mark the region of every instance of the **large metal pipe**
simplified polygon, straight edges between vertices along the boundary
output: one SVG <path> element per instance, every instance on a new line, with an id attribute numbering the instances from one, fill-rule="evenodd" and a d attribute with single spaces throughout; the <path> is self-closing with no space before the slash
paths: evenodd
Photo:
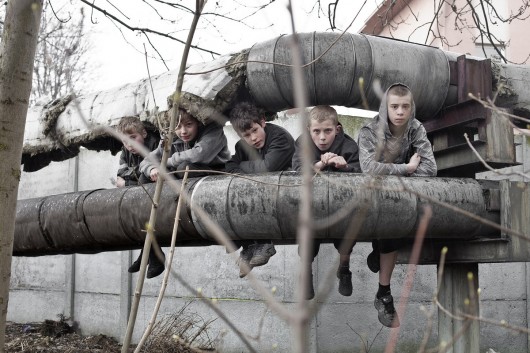
<path id="1" fill-rule="evenodd" d="M 483 187 L 473 179 L 374 177 L 358 174 L 332 173 L 314 180 L 314 195 L 313 212 L 318 228 L 314 237 L 330 240 L 343 237 L 350 223 L 363 207 L 367 210 L 357 239 L 413 237 L 422 213 L 421 208 L 426 202 L 411 193 L 397 191 L 403 186 L 491 220 L 499 222 L 499 213 L 487 211 Z M 141 247 L 145 234 L 143 230 L 149 217 L 151 200 L 142 187 L 87 191 L 19 201 L 17 207 L 16 231 L 13 254 L 17 256 L 30 256 L 122 250 Z M 180 227 L 177 240 L 177 245 L 213 245 L 215 241 L 203 221 L 194 211 L 194 207 L 202 207 L 213 220 L 219 224 L 232 239 L 271 239 L 278 243 L 294 243 L 296 238 L 297 216 L 300 199 L 301 176 L 293 171 L 250 176 L 252 180 L 231 176 L 212 176 L 199 179 L 189 189 L 190 201 L 180 215 Z M 431 238 L 469 239 L 497 235 L 496 231 L 444 207 L 433 205 L 433 215 L 427 236 Z M 166 186 L 159 204 L 156 231 L 158 241 L 163 245 L 169 245 L 178 196 Z M 146 185 L 146 190 L 152 195 L 155 185 Z M 336 222 L 330 223 L 337 213 L 343 216 Z"/>
<path id="2" fill-rule="evenodd" d="M 319 60 L 304 68 L 305 82 L 311 105 L 326 104 L 353 107 L 362 107 L 361 89 L 363 89 L 370 109 L 378 111 L 380 99 L 372 83 L 378 80 L 383 91 L 394 82 L 401 82 L 408 85 L 413 92 L 417 108 L 417 117 L 422 120 L 431 119 L 442 108 L 450 90 L 450 71 L 448 59 L 442 50 L 432 47 L 385 38 L 348 33 L 341 36 L 337 33 L 322 33 L 315 32 L 299 34 L 298 37 L 306 63 L 311 62 L 331 47 Z M 269 64 L 265 61 L 291 65 L 292 36 L 281 36 L 274 39 L 254 45 L 250 50 L 246 76 L 249 90 L 257 103 L 271 111 L 280 111 L 294 106 L 291 71 L 289 67 Z M 364 81 L 364 89 L 358 84 L 361 77 Z"/>

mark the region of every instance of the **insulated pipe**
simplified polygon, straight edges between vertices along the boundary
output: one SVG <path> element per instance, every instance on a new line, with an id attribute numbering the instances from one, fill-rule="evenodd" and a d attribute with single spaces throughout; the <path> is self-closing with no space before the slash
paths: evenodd
<path id="1" fill-rule="evenodd" d="M 473 179 L 375 177 L 359 174 L 331 173 L 314 179 L 313 217 L 316 225 L 315 237 L 329 240 L 343 237 L 352 220 L 362 223 L 357 239 L 395 238 L 414 237 L 425 201 L 410 193 L 398 191 L 404 186 L 498 223 L 500 213 L 487 211 L 483 187 Z M 142 186 L 80 192 L 19 201 L 17 205 L 17 214 L 13 255 L 18 256 L 30 256 L 77 253 L 89 253 L 140 248 L 145 236 L 143 230 L 150 214 L 151 200 Z M 293 171 L 249 176 L 252 180 L 231 176 L 211 176 L 195 180 L 195 184 L 188 187 L 191 196 L 190 201 L 180 214 L 180 225 L 177 240 L 177 245 L 211 245 L 216 243 L 204 222 L 194 211 L 195 206 L 203 208 L 210 217 L 223 228 L 230 238 L 248 240 L 271 239 L 278 243 L 295 243 L 300 194 L 301 176 Z M 498 235 L 496 231 L 455 212 L 434 204 L 433 215 L 427 234 L 431 238 L 447 238 L 468 239 Z M 155 231 L 160 245 L 169 245 L 178 196 L 166 185 L 160 201 Z M 155 187 L 151 183 L 144 188 L 152 195 Z M 362 208 L 367 215 L 362 219 L 356 218 Z"/>
<path id="2" fill-rule="evenodd" d="M 450 89 L 450 71 L 448 58 L 442 50 L 432 47 L 386 38 L 346 33 L 339 39 L 339 33 L 309 33 L 299 34 L 298 38 L 306 63 L 313 61 L 332 45 L 330 50 L 320 59 L 303 69 L 310 105 L 325 104 L 364 108 L 361 93 L 360 78 L 364 79 L 364 91 L 370 110 L 379 110 L 380 96 L 372 84 L 378 80 L 383 91 L 393 83 L 400 82 L 409 86 L 413 93 L 417 109 L 417 117 L 421 120 L 432 119 L 440 110 L 446 101 L 456 101 L 447 95 L 450 91 L 454 96 L 455 91 Z M 280 111 L 294 106 L 291 68 L 263 62 L 291 64 L 292 35 L 279 37 L 265 42 L 255 44 L 250 50 L 247 67 L 247 83 L 250 93 L 256 102 L 270 111 Z"/>

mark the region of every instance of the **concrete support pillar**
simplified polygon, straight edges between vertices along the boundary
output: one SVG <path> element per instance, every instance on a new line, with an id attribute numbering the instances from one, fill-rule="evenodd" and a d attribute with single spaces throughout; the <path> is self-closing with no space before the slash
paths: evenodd
<path id="1" fill-rule="evenodd" d="M 131 306 L 132 296 L 132 274 L 128 272 L 128 269 L 131 264 L 133 250 L 128 251 L 121 251 L 121 279 L 120 302 L 120 315 L 119 320 L 120 332 L 125 335 Z"/>
<path id="2" fill-rule="evenodd" d="M 65 297 L 64 316 L 74 321 L 75 319 L 74 315 L 75 301 L 75 274 L 76 254 L 75 254 L 65 256 Z"/>
<path id="3" fill-rule="evenodd" d="M 443 270 L 442 282 L 438 284 L 440 289 L 439 294 L 439 302 L 450 314 L 438 309 L 438 323 L 439 341 L 441 345 L 453 345 L 444 352 L 453 353 L 479 353 L 479 321 L 468 319 L 461 319 L 461 313 L 479 316 L 479 302 L 477 294 L 478 284 L 478 263 L 473 263 L 469 264 L 447 264 Z"/>

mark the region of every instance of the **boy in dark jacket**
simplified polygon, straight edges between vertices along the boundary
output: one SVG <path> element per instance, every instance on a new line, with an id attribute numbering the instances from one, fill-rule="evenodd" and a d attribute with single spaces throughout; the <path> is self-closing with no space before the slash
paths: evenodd
<path id="1" fill-rule="evenodd" d="M 129 186 L 147 183 L 151 181 L 140 172 L 140 165 L 143 159 L 131 142 L 132 140 L 139 144 L 143 144 L 150 152 L 157 148 L 160 138 L 157 136 L 149 134 L 138 117 L 123 117 L 118 124 L 117 130 L 126 136 L 123 142 L 122 152 L 120 156 L 120 164 L 116 183 L 117 187 Z M 160 274 L 164 269 L 164 264 L 158 259 L 153 250 L 151 250 L 149 258 L 149 265 L 146 277 L 151 278 Z M 139 257 L 128 269 L 129 272 L 138 272 L 141 264 L 142 251 Z"/>
<path id="2" fill-rule="evenodd" d="M 360 161 L 363 173 L 382 175 L 419 176 L 436 176 L 437 168 L 434 158 L 432 147 L 427 137 L 426 131 L 422 124 L 415 118 L 415 107 L 412 93 L 407 86 L 398 83 L 390 86 L 382 98 L 379 113 L 372 121 L 361 129 L 359 135 Z M 378 320 L 387 327 L 399 327 L 399 320 L 393 302 L 390 287 L 390 282 L 397 256 L 397 250 L 406 243 L 403 239 L 381 240 L 373 242 L 374 251 L 367 258 L 369 268 L 374 272 L 379 272 L 379 288 L 373 304 L 378 311 Z"/>
<path id="3" fill-rule="evenodd" d="M 171 146 L 171 155 L 168 159 L 167 164 L 168 171 L 177 171 L 176 177 L 181 179 L 188 165 L 190 171 L 197 170 L 203 171 L 201 172 L 190 173 L 191 177 L 201 177 L 209 174 L 208 170 L 224 170 L 224 165 L 230 156 L 227 144 L 227 140 L 221 125 L 214 123 L 205 126 L 194 117 L 184 110 L 180 110 L 179 115 L 179 120 L 175 132 L 177 136 Z M 152 160 L 161 160 L 163 152 L 163 146 L 161 142 L 158 148 L 150 153 L 149 159 L 144 159 L 140 165 L 140 170 L 143 175 L 151 181 L 157 181 L 159 173 L 158 167 L 153 164 Z M 150 278 L 158 276 L 164 269 L 164 265 L 158 258 L 152 249 L 149 256 L 149 268 L 146 277 Z M 129 272 L 135 272 L 139 270 L 141 261 L 142 253 L 129 269 Z"/>
<path id="4" fill-rule="evenodd" d="M 141 145 L 150 151 L 154 150 L 158 145 L 160 139 L 158 134 L 152 134 L 148 132 L 138 117 L 132 116 L 122 118 L 118 124 L 117 130 L 128 138 L 122 140 L 123 146 L 121 151 L 116 186 L 118 187 L 138 185 L 139 182 L 143 183 L 150 182 L 140 173 L 139 166 L 143 158 L 137 151 L 130 141 L 132 140 Z"/>
<path id="5" fill-rule="evenodd" d="M 312 165 L 315 171 L 349 172 L 356 173 L 360 173 L 360 169 L 357 143 L 349 136 L 343 132 L 342 127 L 338 121 L 337 113 L 335 109 L 329 106 L 316 106 L 309 113 L 308 130 L 313 143 L 311 147 L 312 158 Z M 349 268 L 350 256 L 355 242 L 342 245 L 343 239 L 334 239 L 333 243 L 340 256 L 339 266 L 337 270 L 337 276 L 339 280 L 339 293 L 345 296 L 350 296 L 352 293 L 352 274 Z M 302 136 L 296 140 L 296 150 L 293 159 L 293 169 L 297 171 L 302 171 L 302 153 L 301 142 Z M 308 269 L 310 274 L 309 279 L 307 295 L 307 299 L 312 299 L 314 295 L 313 277 L 311 263 Z M 315 239 L 313 249 L 312 262 L 319 252 L 321 242 Z"/>
<path id="6" fill-rule="evenodd" d="M 175 130 L 177 136 L 171 146 L 171 155 L 168 159 L 166 168 L 170 171 L 177 171 L 176 178 L 182 178 L 184 169 L 188 166 L 190 171 L 197 170 L 224 170 L 225 163 L 230 157 L 230 153 L 227 146 L 227 140 L 223 130 L 223 126 L 214 122 L 204 125 L 191 115 L 185 111 L 181 109 L 179 121 Z M 152 181 L 156 181 L 158 177 L 158 168 L 146 158 L 140 165 L 140 171 Z M 149 159 L 161 161 L 163 152 L 162 144 L 150 154 Z M 207 172 L 195 172 L 190 174 L 191 177 L 200 177 L 210 174 Z"/>
<path id="7" fill-rule="evenodd" d="M 235 106 L 230 113 L 230 121 L 235 131 L 242 138 L 235 144 L 235 153 L 226 164 L 226 171 L 230 173 L 237 173 L 246 174 L 289 170 L 294 150 L 294 140 L 288 131 L 277 125 L 266 123 L 264 115 L 253 105 L 245 101 Z M 252 269 L 254 267 L 265 265 L 276 252 L 273 243 L 255 243 L 241 242 L 235 245 L 243 246 L 238 263 L 240 267 L 240 277 L 247 276 L 246 268 Z"/>

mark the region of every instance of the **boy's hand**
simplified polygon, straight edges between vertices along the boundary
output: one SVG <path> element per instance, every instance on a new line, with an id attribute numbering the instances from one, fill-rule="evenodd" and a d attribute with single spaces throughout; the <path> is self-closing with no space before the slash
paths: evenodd
<path id="1" fill-rule="evenodd" d="M 337 157 L 338 156 L 334 153 L 328 152 L 322 155 L 321 156 L 321 162 L 325 165 L 329 164 L 330 160 L 335 157 Z"/>
<path id="2" fill-rule="evenodd" d="M 150 172 L 150 179 L 155 182 L 157 181 L 159 172 L 158 168 L 153 168 Z"/>
<path id="3" fill-rule="evenodd" d="M 406 165 L 408 174 L 411 174 L 415 172 L 420 162 L 421 158 L 416 152 L 411 158 L 408 164 Z"/>
<path id="4" fill-rule="evenodd" d="M 125 185 L 125 181 L 122 177 L 118 176 L 116 182 L 116 187 L 124 187 Z"/>
<path id="5" fill-rule="evenodd" d="M 335 168 L 341 169 L 347 167 L 347 163 L 345 159 L 341 156 L 335 156 L 328 161 L 328 164 L 332 164 L 336 167 Z"/>

